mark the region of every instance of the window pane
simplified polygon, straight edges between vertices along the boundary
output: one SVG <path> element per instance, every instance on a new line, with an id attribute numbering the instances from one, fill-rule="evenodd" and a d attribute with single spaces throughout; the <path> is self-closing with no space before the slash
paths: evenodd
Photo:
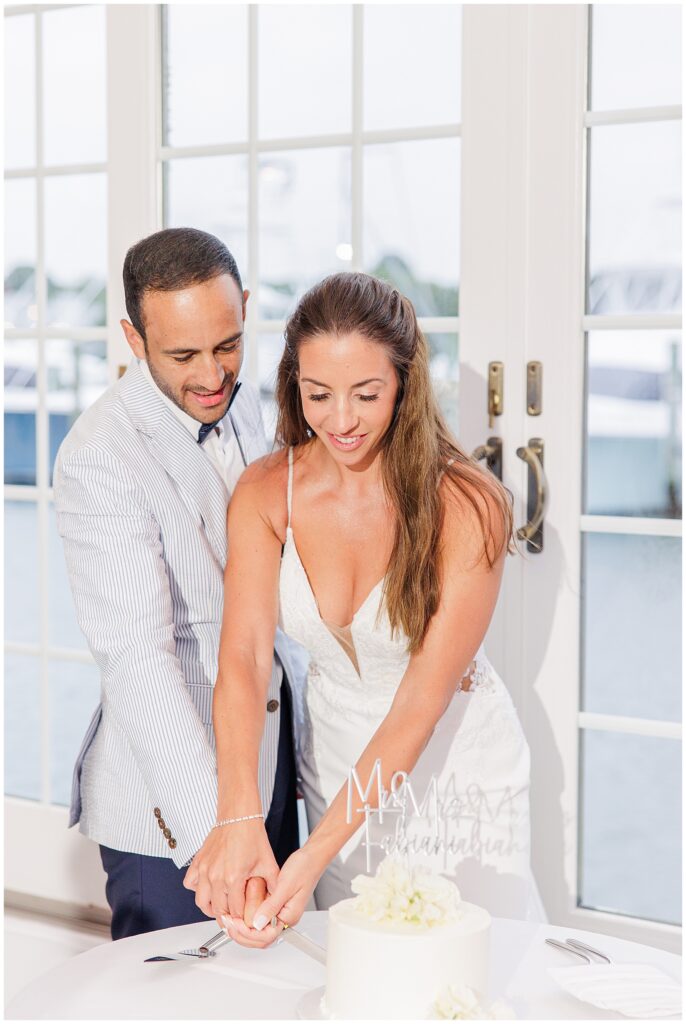
<path id="1" fill-rule="evenodd" d="M 390 281 L 412 300 L 419 316 L 457 315 L 458 311 L 458 291 L 460 248 L 460 159 L 459 140 L 443 139 L 427 141 L 366 146 L 364 157 L 364 268 L 370 273 Z"/>
<path id="2" fill-rule="evenodd" d="M 38 541 L 38 524 L 36 503 L 23 501 L 5 501 L 5 637 L 7 642 L 18 643 L 38 643 L 40 636 Z"/>
<path id="3" fill-rule="evenodd" d="M 36 485 L 36 415 L 38 402 L 37 395 L 37 344 L 34 340 L 7 339 L 5 343 L 4 364 L 4 479 L 6 484 L 19 484 Z"/>
<path id="4" fill-rule="evenodd" d="M 679 722 L 681 715 L 681 687 L 679 671 L 681 662 L 681 539 L 670 537 L 592 533 L 584 535 L 584 562 L 582 608 L 583 624 L 583 686 L 582 709 L 592 712 Z"/>
<path id="5" fill-rule="evenodd" d="M 104 325 L 106 321 L 106 176 L 102 174 L 86 174 L 75 176 L 61 176 L 45 179 L 46 243 L 46 263 L 48 295 L 48 323 L 54 326 L 81 326 Z"/>
<path id="6" fill-rule="evenodd" d="M 41 734 L 40 711 L 41 688 L 40 683 L 40 661 L 38 657 L 14 654 L 5 654 L 5 795 L 32 800 L 41 800 Z"/>
<path id="7" fill-rule="evenodd" d="M 459 374 L 458 335 L 453 333 L 426 334 L 430 350 L 430 368 L 435 392 L 444 415 L 455 436 L 459 438 L 459 410 L 458 406 L 459 392 Z"/>
<path id="8" fill-rule="evenodd" d="M 69 805 L 73 767 L 89 723 L 100 699 L 100 674 L 96 665 L 58 660 L 49 661 L 48 679 L 50 698 L 50 768 L 51 804 Z"/>
<path id="9" fill-rule="evenodd" d="M 592 92 L 591 105 L 593 110 L 603 110 L 681 104 L 681 10 L 679 5 L 642 4 L 638 5 L 616 5 L 604 3 L 591 5 L 592 68 L 591 73 Z"/>
<path id="10" fill-rule="evenodd" d="M 681 922 L 681 795 L 681 743 L 671 739 L 582 730 L 582 824 L 580 858 L 580 902 L 582 906 L 676 924 Z"/>
<path id="11" fill-rule="evenodd" d="M 5 121 L 4 147 L 5 168 L 10 169 L 33 167 L 36 162 L 35 139 L 35 42 L 34 33 L 35 19 L 33 15 L 4 17 L 5 40 L 4 45 L 5 68 L 4 73 L 5 105 Z M 6 216 L 9 208 L 8 201 L 5 206 Z"/>
<path id="12" fill-rule="evenodd" d="M 166 165 L 165 213 L 165 227 L 188 226 L 204 230 L 220 238 L 227 246 L 236 260 L 245 288 L 249 279 L 247 259 L 248 162 L 246 156 L 224 156 L 217 157 L 170 160 Z"/>
<path id="13" fill-rule="evenodd" d="M 588 312 L 594 314 L 614 314 L 679 311 L 681 307 L 681 130 L 678 122 L 597 126 L 590 131 L 589 272 Z"/>
<path id="14" fill-rule="evenodd" d="M 164 143 L 171 146 L 203 145 L 240 141 L 247 138 L 247 54 L 247 7 L 243 5 L 199 5 L 169 4 L 162 7 L 164 31 Z"/>
<path id="15" fill-rule="evenodd" d="M 106 342 L 102 341 L 74 342 L 69 340 L 53 339 L 46 343 L 47 384 L 48 390 L 47 400 L 49 419 L 49 471 L 51 484 L 54 463 L 60 444 L 80 414 L 98 399 L 108 385 Z"/>
<path id="16" fill-rule="evenodd" d="M 595 514 L 679 518 L 681 514 L 681 417 L 681 340 L 679 331 L 598 331 L 588 335 L 585 512 Z"/>
<path id="17" fill-rule="evenodd" d="M 350 152 L 348 148 L 320 149 L 261 154 L 259 174 L 260 234 L 260 316 L 269 318 L 285 316 L 292 310 L 295 302 L 307 288 L 330 273 L 350 269 L 351 249 L 351 207 Z"/>
<path id="18" fill-rule="evenodd" d="M 11 327 L 34 327 L 37 321 L 35 268 L 36 264 L 36 181 L 30 179 L 5 180 L 5 325 Z"/>
<path id="19" fill-rule="evenodd" d="M 372 5 L 364 5 L 364 126 L 366 130 L 458 123 L 461 118 L 462 9 L 460 5 Z"/>
<path id="20" fill-rule="evenodd" d="M 97 162 L 106 160 L 106 74 L 105 7 L 84 5 L 47 12 L 43 16 L 43 48 L 44 158 L 46 164 Z"/>
<path id="21" fill-rule="evenodd" d="M 351 7 L 347 5 L 260 5 L 258 9 L 259 29 L 259 90 L 258 109 L 260 138 L 274 138 L 351 131 L 352 17 Z"/>
<path id="22" fill-rule="evenodd" d="M 267 440 L 270 446 L 274 438 L 277 414 L 277 408 L 275 398 L 276 374 L 283 350 L 284 340 L 282 333 L 260 334 L 258 341 L 258 373 L 260 401 Z"/>

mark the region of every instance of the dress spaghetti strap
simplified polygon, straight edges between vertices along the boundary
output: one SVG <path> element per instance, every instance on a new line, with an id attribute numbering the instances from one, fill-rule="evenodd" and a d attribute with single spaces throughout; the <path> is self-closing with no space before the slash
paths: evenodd
<path id="1" fill-rule="evenodd" d="M 287 528 L 290 529 L 291 525 L 292 501 L 293 479 L 293 448 L 291 445 L 288 452 L 288 473 L 287 496 L 287 511 L 288 515 Z"/>

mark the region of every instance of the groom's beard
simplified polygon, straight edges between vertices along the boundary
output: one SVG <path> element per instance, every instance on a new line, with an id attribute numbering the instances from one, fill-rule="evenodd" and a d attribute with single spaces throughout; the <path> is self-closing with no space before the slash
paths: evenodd
<path id="1" fill-rule="evenodd" d="M 225 415 L 234 389 L 236 377 L 232 371 L 226 374 L 219 390 L 226 388 L 226 397 L 222 403 L 205 410 L 195 407 L 190 408 L 185 398 L 185 392 L 195 391 L 199 394 L 214 394 L 203 387 L 195 388 L 191 385 L 187 385 L 178 390 L 173 388 L 171 384 L 162 377 L 148 357 L 147 364 L 154 382 L 162 393 L 189 416 L 201 423 L 217 421 Z"/>

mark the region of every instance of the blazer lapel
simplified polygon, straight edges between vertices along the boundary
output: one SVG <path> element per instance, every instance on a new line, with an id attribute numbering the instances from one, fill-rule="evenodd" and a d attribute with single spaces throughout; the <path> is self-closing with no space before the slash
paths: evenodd
<path id="1" fill-rule="evenodd" d="M 152 457 L 161 464 L 174 482 L 178 495 L 190 511 L 200 515 L 209 542 L 222 570 L 225 564 L 227 551 L 226 520 L 228 493 L 224 483 L 193 436 L 160 398 L 135 361 L 122 377 L 120 397 Z"/>

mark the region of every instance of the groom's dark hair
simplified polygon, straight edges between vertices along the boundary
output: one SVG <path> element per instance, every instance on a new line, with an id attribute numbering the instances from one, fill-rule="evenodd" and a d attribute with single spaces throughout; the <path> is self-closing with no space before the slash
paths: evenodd
<path id="1" fill-rule="evenodd" d="M 209 233 L 193 228 L 169 228 L 154 233 L 144 238 L 129 248 L 124 261 L 123 274 L 126 308 L 130 321 L 145 342 L 145 329 L 142 314 L 142 300 L 147 291 L 175 291 L 208 281 L 222 274 L 229 274 L 236 283 L 242 296 L 243 286 L 235 259 L 221 240 Z"/>

